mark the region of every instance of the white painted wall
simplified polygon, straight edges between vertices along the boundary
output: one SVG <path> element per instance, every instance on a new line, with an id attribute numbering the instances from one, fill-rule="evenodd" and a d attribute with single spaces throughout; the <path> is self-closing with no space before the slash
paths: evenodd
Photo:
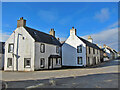
<path id="1" fill-rule="evenodd" d="M 7 70 L 11 70 L 18 71 L 16 70 L 21 71 L 34 71 L 34 60 L 35 56 L 34 58 L 35 45 L 34 40 L 30 35 L 24 28 L 25 27 L 20 27 L 16 29 L 14 34 L 13 32 L 12 34 L 6 42 L 5 45 L 5 59 L 4 68 L 5 72 Z M 17 62 L 17 58 L 14 56 L 13 58 L 12 53 L 8 53 L 8 47 L 9 43 L 14 43 L 14 54 L 18 55 L 17 54 L 17 48 L 18 48 L 18 54 L 19 58 L 18 59 L 18 63 Z M 24 58 L 31 58 L 31 68 L 24 68 Z M 8 68 L 7 65 L 7 60 L 8 58 L 12 58 L 13 62 L 13 63 L 12 67 Z M 18 68 L 17 69 L 17 64 L 18 64 Z M 25 38 L 23 41 L 23 37 Z M 17 47 L 17 43 L 18 43 L 18 47 Z M 19 41 L 18 39 L 19 37 Z"/>
<path id="2" fill-rule="evenodd" d="M 74 33 L 73 31 L 73 35 L 72 33 L 62 46 L 62 65 L 65 66 L 81 66 L 86 65 L 86 46 Z M 77 58 L 78 56 L 83 58 L 83 65 L 77 64 Z M 77 46 L 81 45 L 82 44 L 83 45 L 82 52 L 83 53 L 77 53 Z"/>
<path id="3" fill-rule="evenodd" d="M 60 53 L 56 53 L 56 46 L 58 45 L 55 45 L 43 43 L 41 44 L 45 44 L 45 53 L 41 53 L 40 51 L 40 47 L 41 43 L 40 42 L 36 42 L 35 45 L 35 69 L 38 70 L 36 69 L 41 69 L 40 66 L 40 60 L 41 58 L 45 58 L 45 68 L 41 68 L 44 69 L 48 69 L 48 57 L 51 55 L 60 55 Z M 60 68 L 61 66 L 62 65 L 57 65 L 55 64 L 56 60 L 53 60 L 54 62 L 53 68 Z M 60 47 L 59 46 L 59 48 L 60 48 Z"/>

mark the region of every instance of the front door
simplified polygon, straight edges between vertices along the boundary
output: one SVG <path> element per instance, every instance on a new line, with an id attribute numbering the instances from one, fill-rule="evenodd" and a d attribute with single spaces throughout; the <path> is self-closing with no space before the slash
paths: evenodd
<path id="1" fill-rule="evenodd" d="M 48 61 L 48 69 L 52 69 L 53 67 L 53 58 L 49 58 Z"/>

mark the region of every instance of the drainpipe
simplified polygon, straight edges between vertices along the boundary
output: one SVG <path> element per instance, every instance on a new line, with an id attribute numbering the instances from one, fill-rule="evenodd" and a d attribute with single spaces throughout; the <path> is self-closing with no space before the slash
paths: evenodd
<path id="1" fill-rule="evenodd" d="M 14 54 L 15 42 L 15 31 L 13 31 L 14 35 L 14 39 L 13 43 L 14 41 L 13 53 L 13 72 L 14 70 Z"/>

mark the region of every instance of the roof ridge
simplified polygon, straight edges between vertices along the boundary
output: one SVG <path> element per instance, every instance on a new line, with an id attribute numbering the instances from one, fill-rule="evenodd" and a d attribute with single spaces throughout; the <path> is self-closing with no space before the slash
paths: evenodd
<path id="1" fill-rule="evenodd" d="M 38 32 L 45 34 L 46 34 L 53 37 L 52 35 L 46 33 L 35 29 L 27 26 L 24 27 L 26 27 Z"/>

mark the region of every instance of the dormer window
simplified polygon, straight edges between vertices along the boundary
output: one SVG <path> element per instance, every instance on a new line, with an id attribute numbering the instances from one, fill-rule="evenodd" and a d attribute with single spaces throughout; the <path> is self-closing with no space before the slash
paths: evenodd
<path id="1" fill-rule="evenodd" d="M 78 46 L 77 47 L 77 53 L 82 53 L 82 45 Z"/>
<path id="2" fill-rule="evenodd" d="M 8 51 L 10 53 L 12 53 L 13 52 L 14 44 L 9 44 Z"/>

